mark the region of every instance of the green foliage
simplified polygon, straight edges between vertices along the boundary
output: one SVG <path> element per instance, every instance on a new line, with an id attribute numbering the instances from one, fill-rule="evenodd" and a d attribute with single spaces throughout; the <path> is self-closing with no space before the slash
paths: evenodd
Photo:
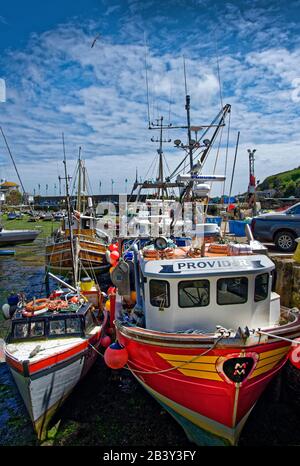
<path id="1" fill-rule="evenodd" d="M 258 185 L 257 190 L 260 191 L 271 189 L 276 189 L 276 197 L 287 197 L 294 196 L 298 197 L 300 194 L 300 167 L 291 170 L 283 172 L 267 177 L 263 182 Z"/>
<path id="2" fill-rule="evenodd" d="M 284 194 L 284 196 L 287 197 L 291 196 L 295 196 L 296 186 L 296 185 L 295 181 L 291 180 L 285 185 Z"/>
<path id="3" fill-rule="evenodd" d="M 17 190 L 11 190 L 6 196 L 5 200 L 7 205 L 15 205 L 15 206 L 20 204 L 22 200 L 22 196 L 20 192 Z"/>

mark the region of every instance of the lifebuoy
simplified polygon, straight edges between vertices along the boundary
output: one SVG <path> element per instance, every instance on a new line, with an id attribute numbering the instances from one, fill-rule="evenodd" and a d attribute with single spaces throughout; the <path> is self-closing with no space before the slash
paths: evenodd
<path id="1" fill-rule="evenodd" d="M 159 259 L 160 255 L 159 257 L 159 252 L 157 250 L 153 249 L 148 249 L 144 248 L 143 250 L 143 254 L 145 258 L 150 258 Z"/>
<path id="2" fill-rule="evenodd" d="M 42 299 L 33 300 L 26 304 L 25 309 L 27 311 L 31 312 L 35 312 L 41 310 L 46 307 L 49 302 L 50 301 L 46 298 L 40 298 Z"/>
<path id="3" fill-rule="evenodd" d="M 228 245 L 226 244 L 221 244 L 213 243 L 209 245 L 208 251 L 214 253 L 227 253 L 228 251 Z"/>
<path id="4" fill-rule="evenodd" d="M 23 317 L 31 317 L 45 313 L 48 309 L 49 299 L 45 298 L 40 298 L 42 299 L 33 300 L 26 304 L 25 308 L 22 312 Z"/>
<path id="5" fill-rule="evenodd" d="M 161 259 L 165 259 L 163 258 L 169 259 L 173 257 L 175 252 L 174 248 L 169 248 L 171 247 L 167 248 L 159 252 L 159 255 Z"/>

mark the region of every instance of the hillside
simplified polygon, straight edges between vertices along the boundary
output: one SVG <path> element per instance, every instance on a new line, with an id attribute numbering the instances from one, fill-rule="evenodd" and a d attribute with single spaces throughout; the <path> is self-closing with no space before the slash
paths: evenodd
<path id="1" fill-rule="evenodd" d="M 268 177 L 261 183 L 257 186 L 257 190 L 262 191 L 272 189 L 276 190 L 275 196 L 282 197 L 288 197 L 292 196 L 299 197 L 300 195 L 300 166 L 292 170 L 287 171 L 272 175 Z"/>

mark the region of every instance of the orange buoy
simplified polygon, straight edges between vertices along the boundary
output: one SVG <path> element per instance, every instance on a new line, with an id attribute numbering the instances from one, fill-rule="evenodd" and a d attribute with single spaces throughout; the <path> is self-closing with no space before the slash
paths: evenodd
<path id="1" fill-rule="evenodd" d="M 134 302 L 136 302 L 136 291 L 131 291 L 130 296 L 131 300 Z"/>
<path id="2" fill-rule="evenodd" d="M 128 354 L 127 349 L 123 346 L 118 343 L 120 342 L 116 342 L 112 344 L 105 350 L 104 357 L 104 358 L 106 365 L 112 369 L 120 369 L 124 367 L 127 363 L 128 361 Z"/>
<path id="3" fill-rule="evenodd" d="M 118 251 L 114 250 L 113 250 L 110 255 L 110 261 L 111 263 L 116 262 L 119 260 L 120 255 Z"/>
<path id="4" fill-rule="evenodd" d="M 100 341 L 101 346 L 105 348 L 106 348 L 111 344 L 111 340 L 110 336 L 109 336 L 105 334 L 104 334 Z"/>
<path id="5" fill-rule="evenodd" d="M 298 369 L 300 369 L 300 338 L 296 338 L 294 341 L 298 344 L 296 346 L 292 345 L 289 355 L 289 359 L 293 366 L 297 368 Z"/>

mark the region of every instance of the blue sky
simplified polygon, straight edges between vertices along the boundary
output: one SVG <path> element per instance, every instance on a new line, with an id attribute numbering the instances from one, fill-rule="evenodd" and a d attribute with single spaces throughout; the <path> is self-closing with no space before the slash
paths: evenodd
<path id="1" fill-rule="evenodd" d="M 188 90 L 191 97 L 191 114 L 193 124 L 208 124 L 221 108 L 217 67 L 218 54 L 223 103 L 230 103 L 232 107 L 228 174 L 231 169 L 237 130 L 241 134 L 235 181 L 233 187 L 234 192 L 245 192 L 248 182 L 248 165 L 247 148 L 256 148 L 256 175 L 261 181 L 267 175 L 299 165 L 300 143 L 299 107 L 300 101 L 300 0 L 288 2 L 274 1 L 152 0 L 53 0 L 49 2 L 12 0 L 0 6 L 0 77 L 6 79 L 7 101 L 0 104 L 0 123 L 9 142 L 26 189 L 32 192 L 40 183 L 43 195 L 48 183 L 48 194 L 54 193 L 54 184 L 58 185 L 57 175 L 63 173 L 61 135 L 64 131 L 69 168 L 72 175 L 76 158 L 81 145 L 93 191 L 98 193 L 101 180 L 101 192 L 111 192 L 111 178 L 115 181 L 114 192 L 125 191 L 125 177 L 128 181 L 128 189 L 135 176 L 136 166 L 141 176 L 153 177 L 155 172 L 148 169 L 156 154 L 156 145 L 149 140 L 154 134 L 147 130 L 147 98 L 145 82 L 145 51 L 147 55 L 151 119 L 163 114 L 167 122 L 170 112 L 172 124 L 185 123 L 183 65 L 183 55 L 186 61 Z M 0 178 L 17 179 L 2 140 L 0 140 Z M 171 171 L 181 159 L 183 154 L 166 144 L 163 149 Z M 224 171 L 226 139 L 223 135 L 217 170 L 221 175 Z M 203 172 L 211 172 L 215 160 L 213 151 Z M 185 135 L 174 130 L 170 137 L 184 139 Z M 97 34 L 101 35 L 92 49 L 92 43 Z"/>

